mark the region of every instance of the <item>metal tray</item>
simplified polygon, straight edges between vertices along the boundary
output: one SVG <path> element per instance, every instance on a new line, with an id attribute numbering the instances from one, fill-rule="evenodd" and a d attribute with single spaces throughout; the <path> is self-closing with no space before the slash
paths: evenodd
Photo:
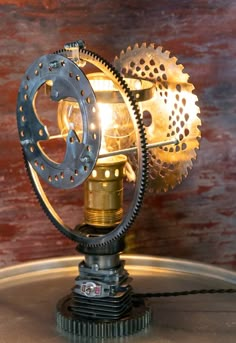
<path id="1" fill-rule="evenodd" d="M 151 325 L 147 330 L 128 337 L 101 340 L 70 336 L 57 332 L 55 321 L 55 309 L 57 301 L 70 292 L 78 272 L 77 266 L 82 256 L 65 258 L 42 260 L 35 262 L 22 264 L 0 270 L 0 343 L 32 343 L 93 342 L 139 343 L 146 342 L 170 343 L 174 342 L 203 343 L 213 342 L 218 343 L 236 343 L 236 294 L 182 296 L 178 297 L 150 299 L 150 303 L 153 311 L 153 320 Z M 236 273 L 231 271 L 204 264 L 181 260 L 161 258 L 138 255 L 122 255 L 126 262 L 126 268 L 133 279 L 132 285 L 136 292 L 152 292 L 175 291 L 208 288 L 233 288 L 236 283 Z"/>

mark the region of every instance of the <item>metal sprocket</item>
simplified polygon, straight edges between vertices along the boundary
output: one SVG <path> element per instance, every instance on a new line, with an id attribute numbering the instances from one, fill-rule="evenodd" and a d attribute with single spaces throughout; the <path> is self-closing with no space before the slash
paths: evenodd
<path id="1" fill-rule="evenodd" d="M 154 82 L 156 86 L 156 95 L 153 100 L 144 102 L 139 105 L 145 121 L 145 116 L 148 117 L 148 124 L 146 125 L 147 143 L 153 143 L 157 141 L 164 141 L 176 138 L 180 144 L 154 148 L 149 150 L 149 183 L 148 190 L 151 192 L 162 191 L 166 191 L 182 181 L 182 178 L 187 176 L 189 170 L 192 166 L 192 160 L 196 158 L 196 151 L 199 147 L 200 129 L 201 122 L 198 117 L 199 109 L 196 104 L 197 96 L 192 93 L 194 86 L 188 82 L 189 76 L 183 72 L 183 66 L 177 63 L 176 57 L 170 57 L 170 51 L 164 51 L 162 47 L 157 47 L 153 44 L 148 45 L 144 43 L 141 45 L 136 44 L 133 48 L 128 47 L 126 51 L 122 51 L 119 57 L 115 58 L 114 65 L 119 72 L 125 77 L 135 77 L 140 78 Z"/>
<path id="2" fill-rule="evenodd" d="M 139 299 L 134 299 L 132 308 L 128 314 L 123 316 L 123 318 L 115 320 L 110 320 L 92 319 L 80 317 L 73 315 L 70 307 L 71 299 L 71 295 L 69 295 L 59 301 L 57 305 L 57 326 L 60 331 L 79 336 L 94 338 L 110 338 L 126 336 L 131 335 L 146 328 L 150 325 L 151 317 L 151 308 Z"/>

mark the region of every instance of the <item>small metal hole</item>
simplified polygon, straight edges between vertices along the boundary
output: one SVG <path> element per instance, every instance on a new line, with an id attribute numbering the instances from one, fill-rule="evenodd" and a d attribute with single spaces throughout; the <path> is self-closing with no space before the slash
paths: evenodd
<path id="1" fill-rule="evenodd" d="M 162 75 L 162 79 L 166 81 L 167 81 L 167 75 L 165 73 Z"/>
<path id="2" fill-rule="evenodd" d="M 165 71 L 165 67 L 162 63 L 160 66 L 160 70 L 163 71 Z"/>
<path id="3" fill-rule="evenodd" d="M 110 176 L 110 171 L 109 170 L 105 170 L 105 178 L 109 178 Z"/>
<path id="4" fill-rule="evenodd" d="M 92 172 L 92 177 L 95 178 L 97 177 L 97 171 L 94 169 Z"/>
<path id="5" fill-rule="evenodd" d="M 179 92 L 181 92 L 181 87 L 178 83 L 176 86 L 176 90 Z"/>

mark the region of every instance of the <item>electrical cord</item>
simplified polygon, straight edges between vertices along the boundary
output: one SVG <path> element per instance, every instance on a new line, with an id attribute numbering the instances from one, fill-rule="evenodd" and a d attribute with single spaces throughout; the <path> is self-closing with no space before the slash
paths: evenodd
<path id="1" fill-rule="evenodd" d="M 189 295 L 208 294 L 219 294 L 232 293 L 236 293 L 236 289 L 232 289 L 230 288 L 228 289 L 204 289 L 196 290 L 184 291 L 170 292 L 166 292 L 146 293 L 135 293 L 134 296 L 136 298 L 145 298 L 164 297 L 168 297 L 185 296 Z"/>

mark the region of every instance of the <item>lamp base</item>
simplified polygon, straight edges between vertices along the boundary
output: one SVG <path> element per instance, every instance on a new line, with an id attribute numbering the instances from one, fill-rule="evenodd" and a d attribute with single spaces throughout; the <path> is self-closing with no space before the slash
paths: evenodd
<path id="1" fill-rule="evenodd" d="M 132 305 L 130 310 L 119 319 L 93 319 L 80 316 L 73 311 L 74 301 L 73 293 L 60 300 L 57 305 L 57 326 L 58 330 L 74 335 L 88 337 L 106 338 L 119 337 L 130 335 L 142 330 L 149 326 L 151 319 L 151 312 L 149 307 L 145 304 L 144 300 L 139 299 L 135 299 L 135 296 L 132 296 Z"/>
<path id="2" fill-rule="evenodd" d="M 79 274 L 75 280 L 75 285 L 71 294 L 60 300 L 57 305 L 57 326 L 59 330 L 78 336 L 107 338 L 110 337 L 118 337 L 130 335 L 143 329 L 149 325 L 151 318 L 151 313 L 150 308 L 146 305 L 144 300 L 136 298 L 130 285 L 130 280 L 128 272 L 124 268 L 125 264 L 125 260 L 120 260 L 120 252 L 124 247 L 124 239 L 122 238 L 113 242 L 109 245 L 91 249 L 85 246 L 81 246 L 77 248 L 80 252 L 84 254 L 84 261 L 79 263 Z"/>

